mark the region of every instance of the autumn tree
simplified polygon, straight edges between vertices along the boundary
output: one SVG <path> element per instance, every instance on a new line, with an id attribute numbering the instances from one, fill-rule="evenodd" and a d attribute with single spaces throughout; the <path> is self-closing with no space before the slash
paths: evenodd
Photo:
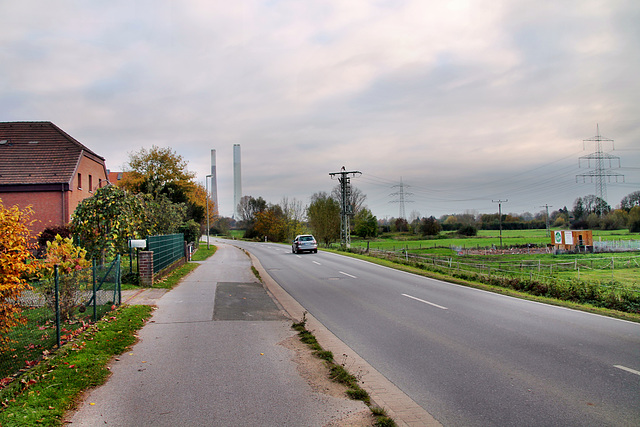
<path id="1" fill-rule="evenodd" d="M 128 196 L 137 199 L 134 203 L 140 206 L 142 210 L 138 215 L 134 212 L 140 221 L 139 227 L 140 231 L 146 232 L 145 237 L 149 235 L 160 235 L 177 233 L 180 228 L 186 220 L 187 216 L 187 205 L 183 203 L 173 203 L 169 198 L 162 194 L 154 199 L 150 194 L 140 194 L 136 196 Z"/>
<path id="2" fill-rule="evenodd" d="M 340 237 L 340 212 L 341 210 L 339 202 L 332 198 L 325 192 L 320 192 L 314 194 L 311 198 L 311 202 L 307 209 L 307 217 L 311 228 L 316 238 L 320 241 L 324 242 L 326 246 Z"/>
<path id="3" fill-rule="evenodd" d="M 362 208 L 355 216 L 353 221 L 354 227 L 354 234 L 361 237 L 365 238 L 372 237 L 376 237 L 378 233 L 378 224 L 377 219 L 368 208 Z"/>
<path id="4" fill-rule="evenodd" d="M 187 194 L 187 217 L 206 226 L 207 216 L 207 205 L 208 203 L 209 221 L 210 224 L 216 220 L 216 208 L 215 204 L 209 195 L 204 185 L 200 183 L 195 183 L 192 189 L 192 191 Z"/>
<path id="5" fill-rule="evenodd" d="M 18 303 L 21 292 L 28 288 L 26 277 L 36 271 L 37 263 L 33 262 L 32 250 L 35 245 L 31 243 L 31 236 L 29 228 L 32 222 L 30 218 L 33 213 L 29 206 L 22 211 L 16 206 L 5 208 L 0 198 L 0 352 L 8 351 L 11 340 L 8 334 L 12 328 L 25 322 L 20 316 L 21 309 Z"/>
<path id="6" fill-rule="evenodd" d="M 628 212 L 635 206 L 640 206 L 640 191 L 636 191 L 629 194 L 622 199 L 620 204 L 620 208 Z"/>
<path id="7" fill-rule="evenodd" d="M 628 219 L 628 227 L 630 232 L 640 232 L 640 205 L 637 205 L 630 209 Z"/>
<path id="8" fill-rule="evenodd" d="M 351 213 L 354 215 L 361 211 L 364 207 L 364 203 L 366 200 L 366 195 L 359 189 L 351 184 L 350 191 L 348 197 L 347 203 L 351 206 Z M 342 199 L 342 193 L 341 184 L 338 184 L 332 189 L 331 196 L 334 200 L 339 201 Z"/>
<path id="9" fill-rule="evenodd" d="M 398 232 L 405 232 L 409 231 L 409 225 L 406 219 L 402 218 L 396 218 L 394 222 L 395 230 Z"/>
<path id="10" fill-rule="evenodd" d="M 144 238 L 150 234 L 149 228 L 154 221 L 146 216 L 145 207 L 140 197 L 130 194 L 118 187 L 111 185 L 97 189 L 93 196 L 85 199 L 76 207 L 71 220 L 71 227 L 74 235 L 78 237 L 80 243 L 87 251 L 90 258 L 99 257 L 124 253 L 128 250 L 128 240 Z"/>
<path id="11" fill-rule="evenodd" d="M 126 174 L 121 185 L 125 189 L 137 193 L 147 193 L 156 197 L 164 192 L 173 201 L 173 197 L 182 198 L 192 187 L 196 174 L 187 170 L 187 162 L 170 148 L 161 148 L 154 145 L 150 150 L 143 148 L 137 152 L 129 153 L 129 159 L 125 167 Z"/>
<path id="12" fill-rule="evenodd" d="M 240 200 L 238 204 L 237 209 L 239 217 L 237 219 L 245 223 L 245 226 L 254 222 L 256 218 L 256 214 L 266 209 L 267 207 L 267 202 L 261 197 L 255 198 L 252 196 L 243 196 Z"/>
<path id="13" fill-rule="evenodd" d="M 305 215 L 305 209 L 301 201 L 294 198 L 290 201 L 286 196 L 280 201 L 280 206 L 282 210 L 284 219 L 284 239 L 291 241 L 298 235 L 304 233 L 304 228 L 303 223 Z"/>
<path id="14" fill-rule="evenodd" d="M 196 173 L 187 170 L 188 162 L 170 148 L 161 148 L 154 145 L 150 150 L 143 148 L 137 152 L 129 153 L 129 162 L 124 166 L 127 172 L 120 186 L 124 189 L 136 194 L 142 193 L 151 195 L 155 200 L 165 197 L 173 203 L 182 204 L 186 207 L 185 215 L 185 221 L 192 219 L 200 223 L 206 222 L 206 190 L 195 182 Z"/>
<path id="15" fill-rule="evenodd" d="M 285 238 L 285 232 L 284 228 L 285 224 L 285 217 L 282 208 L 278 205 L 269 205 L 266 209 L 256 214 L 256 218 L 254 228 L 257 234 L 261 237 L 265 237 L 271 241 L 283 241 Z"/>
<path id="16" fill-rule="evenodd" d="M 577 198 L 574 204 L 574 216 L 576 220 L 585 219 L 590 214 L 596 214 L 598 217 L 608 213 L 611 209 L 607 202 L 601 198 L 594 195 L 588 195 L 586 196 Z"/>
<path id="17" fill-rule="evenodd" d="M 437 236 L 440 232 L 442 228 L 440 224 L 435 217 L 432 216 L 427 218 L 426 217 L 422 219 L 420 228 L 423 236 Z"/>
<path id="18" fill-rule="evenodd" d="M 255 229 L 255 223 L 257 218 L 257 214 L 266 210 L 267 208 L 267 202 L 261 197 L 255 198 L 251 196 L 243 196 L 240 200 L 237 207 L 239 218 L 245 230 L 244 238 L 254 238 L 259 236 L 259 234 Z"/>

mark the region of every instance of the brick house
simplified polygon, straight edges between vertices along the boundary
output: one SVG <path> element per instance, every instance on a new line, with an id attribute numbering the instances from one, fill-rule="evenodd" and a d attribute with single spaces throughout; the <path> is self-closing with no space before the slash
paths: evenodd
<path id="1" fill-rule="evenodd" d="M 125 172 L 111 171 L 107 168 L 108 178 L 109 182 L 119 187 L 125 178 L 128 176 L 129 172 Z"/>
<path id="2" fill-rule="evenodd" d="M 68 224 L 72 213 L 78 204 L 84 199 L 91 196 L 95 190 L 108 183 L 108 177 L 104 159 L 50 122 L 0 122 L 0 198 L 5 207 L 17 205 L 21 208 L 31 205 L 34 212 L 32 219 L 36 220 L 32 227 L 33 235 L 37 234 L 48 227 Z"/>

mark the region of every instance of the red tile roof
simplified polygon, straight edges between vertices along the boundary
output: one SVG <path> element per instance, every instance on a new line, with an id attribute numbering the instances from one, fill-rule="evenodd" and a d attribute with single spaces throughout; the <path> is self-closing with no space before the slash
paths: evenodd
<path id="1" fill-rule="evenodd" d="M 59 128 L 51 122 L 0 122 L 0 185 L 23 184 L 54 184 L 63 183 L 70 184 L 72 180 L 83 151 L 89 156 L 100 162 L 104 162 L 104 158 L 96 154 Z"/>

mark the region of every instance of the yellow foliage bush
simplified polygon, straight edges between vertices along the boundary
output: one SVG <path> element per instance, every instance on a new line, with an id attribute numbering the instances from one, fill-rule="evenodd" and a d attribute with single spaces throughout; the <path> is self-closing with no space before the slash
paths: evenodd
<path id="1" fill-rule="evenodd" d="M 37 264 L 34 259 L 31 250 L 35 248 L 35 244 L 32 240 L 29 228 L 32 222 L 30 218 L 33 212 L 29 206 L 22 211 L 16 206 L 5 208 L 0 198 L 0 351 L 5 351 L 10 343 L 9 332 L 12 328 L 25 322 L 20 316 L 21 310 L 19 303 L 20 294 L 28 287 L 25 277 L 36 272 Z"/>
<path id="2" fill-rule="evenodd" d="M 87 269 L 91 264 L 86 258 L 86 250 L 78 246 L 74 245 L 71 238 L 63 238 L 58 233 L 53 241 L 47 242 L 47 249 L 46 256 L 41 266 L 41 272 L 48 281 L 43 290 L 47 301 L 48 306 L 55 310 L 54 268 L 57 264 L 59 275 L 59 303 L 61 318 L 62 322 L 70 319 L 72 313 L 78 302 L 77 297 L 81 286 L 91 281 L 91 272 Z"/>

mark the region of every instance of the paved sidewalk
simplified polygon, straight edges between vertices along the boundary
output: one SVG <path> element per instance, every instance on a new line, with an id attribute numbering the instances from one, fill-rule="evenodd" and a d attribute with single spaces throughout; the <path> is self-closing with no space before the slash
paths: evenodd
<path id="1" fill-rule="evenodd" d="M 290 321 L 267 294 L 251 272 L 251 260 L 244 252 L 230 245 L 218 244 L 218 251 L 169 293 L 154 289 L 122 295 L 125 303 L 152 303 L 155 299 L 158 308 L 151 319 L 139 334 L 140 342 L 111 364 L 112 375 L 107 383 L 87 394 L 78 411 L 70 417 L 70 424 L 80 426 L 309 426 L 342 425 L 340 421 L 351 415 L 368 410 L 362 402 L 333 397 L 314 391 L 298 372 L 293 352 L 281 344 L 295 335 Z"/>

